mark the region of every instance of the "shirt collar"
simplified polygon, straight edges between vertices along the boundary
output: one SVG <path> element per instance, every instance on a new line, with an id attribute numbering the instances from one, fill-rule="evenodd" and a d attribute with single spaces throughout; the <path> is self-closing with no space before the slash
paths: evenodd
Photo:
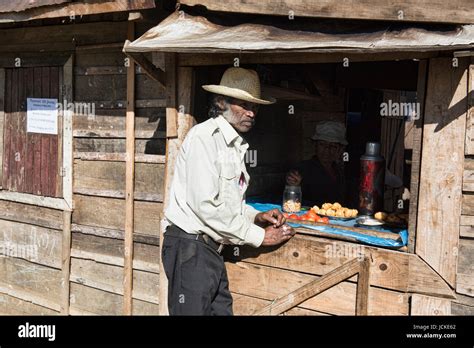
<path id="1" fill-rule="evenodd" d="M 227 144 L 228 145 L 230 145 L 234 140 L 239 138 L 241 139 L 240 144 L 243 140 L 237 132 L 227 120 L 221 115 L 217 117 L 216 116 L 215 120 L 219 129 L 220 129 L 222 133 Z"/>

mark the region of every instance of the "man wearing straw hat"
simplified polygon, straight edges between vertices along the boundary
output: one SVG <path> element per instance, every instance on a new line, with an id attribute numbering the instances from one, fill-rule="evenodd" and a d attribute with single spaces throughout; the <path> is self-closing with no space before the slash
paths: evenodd
<path id="1" fill-rule="evenodd" d="M 184 140 L 177 158 L 174 176 L 170 191 L 169 204 L 165 212 L 166 219 L 170 224 L 165 232 L 162 250 L 162 260 L 168 280 L 168 304 L 170 315 L 232 315 L 232 298 L 228 288 L 227 274 L 221 253 L 224 245 L 249 245 L 255 247 L 277 245 L 286 241 L 294 235 L 294 230 L 285 224 L 285 219 L 278 209 L 262 213 L 245 204 L 245 194 L 250 178 L 245 167 L 244 158 L 249 145 L 241 136 L 253 127 L 259 105 L 273 104 L 274 100 L 264 99 L 260 96 L 260 82 L 256 71 L 239 68 L 229 68 L 224 73 L 219 85 L 206 85 L 202 87 L 212 94 L 208 120 L 192 128 Z"/>

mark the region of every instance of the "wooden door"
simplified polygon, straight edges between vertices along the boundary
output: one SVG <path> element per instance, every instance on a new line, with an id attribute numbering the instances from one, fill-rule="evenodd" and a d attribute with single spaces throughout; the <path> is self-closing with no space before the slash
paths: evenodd
<path id="1" fill-rule="evenodd" d="M 60 178 L 61 148 L 62 142 L 61 117 L 58 121 L 58 135 L 27 133 L 27 98 L 48 98 L 57 99 L 60 103 L 60 88 L 62 81 L 62 67 L 35 67 L 33 68 L 25 68 L 5 69 L 5 109 L 3 174 L 2 185 L 5 190 L 59 198 L 62 194 L 62 187 Z"/>

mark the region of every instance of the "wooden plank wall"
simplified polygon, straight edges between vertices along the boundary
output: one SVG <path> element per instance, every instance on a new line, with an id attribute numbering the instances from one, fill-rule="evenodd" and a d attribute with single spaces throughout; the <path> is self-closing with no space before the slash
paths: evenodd
<path id="1" fill-rule="evenodd" d="M 74 166 L 74 207 L 72 219 L 71 298 L 71 314 L 122 314 L 124 233 L 125 225 L 125 153 L 126 57 L 118 50 L 85 50 L 77 52 L 75 70 L 75 101 L 95 106 L 95 115 L 75 115 L 73 125 L 75 155 Z M 162 86 L 137 69 L 135 86 L 136 90 L 136 157 L 135 176 L 135 215 L 133 275 L 133 314 L 158 314 L 159 262 L 159 225 L 162 212 L 164 173 L 165 130 L 166 126 L 164 109 L 166 94 Z"/>
<path id="2" fill-rule="evenodd" d="M 414 255 L 338 241 L 301 235 L 297 235 L 287 243 L 279 247 L 255 249 L 248 247 L 233 247 L 225 249 L 225 255 L 230 287 L 234 300 L 234 313 L 238 315 L 248 315 L 263 307 L 272 301 L 325 274 L 354 258 L 364 255 L 371 258 L 371 287 L 369 293 L 369 315 L 409 315 L 409 292 L 423 291 L 450 297 L 449 287 L 440 287 L 438 276 Z M 354 277 L 304 302 L 286 314 L 293 315 L 355 315 L 356 278 Z"/>
<path id="3" fill-rule="evenodd" d="M 467 77 L 466 60 L 459 59 L 459 67 L 453 67 L 451 58 L 436 58 L 430 60 L 429 66 L 423 136 L 423 147 L 421 163 L 416 244 L 416 253 L 438 272 L 450 286 L 454 288 L 456 281 L 456 270 L 459 246 L 459 232 L 461 209 L 465 127 L 466 123 L 467 97 Z M 463 207 L 463 212 L 467 209 Z"/>
<path id="4" fill-rule="evenodd" d="M 59 51 L 75 38 L 77 44 L 73 73 L 74 107 L 73 118 L 74 156 L 73 171 L 73 199 L 70 288 L 70 314 L 122 314 L 123 290 L 123 256 L 125 217 L 125 143 L 126 61 L 120 46 L 91 49 L 80 45 L 125 42 L 127 23 L 122 21 L 104 22 L 3 30 L 0 38 L 2 42 L 23 42 L 21 46 L 10 47 L 10 53 L 16 49 L 24 51 L 26 46 Z M 0 314 L 31 314 L 48 315 L 60 313 L 63 288 L 61 286 L 63 211 L 5 200 L 0 200 L 0 254 L 7 257 L 0 257 Z M 134 282 L 133 301 L 133 314 L 158 314 L 159 262 L 159 224 L 162 212 L 165 139 L 165 89 L 137 68 L 136 91 L 136 162 L 135 229 L 133 271 Z M 141 35 L 153 23 L 137 23 L 137 35 Z M 3 93 L 1 93 L 0 110 L 3 111 Z M 21 51 L 11 56 L 25 56 Z M 0 81 L 4 71 L 0 68 Z M 29 37 L 36 39 L 30 42 Z"/>
<path id="5" fill-rule="evenodd" d="M 459 295 L 457 301 L 452 303 L 452 314 L 459 315 L 474 315 L 474 145 L 474 59 L 472 58 L 469 66 L 468 75 L 467 103 L 468 107 L 464 163 L 463 182 L 462 188 L 463 192 L 462 214 L 460 219 L 459 244 L 456 281 L 456 291 Z"/>

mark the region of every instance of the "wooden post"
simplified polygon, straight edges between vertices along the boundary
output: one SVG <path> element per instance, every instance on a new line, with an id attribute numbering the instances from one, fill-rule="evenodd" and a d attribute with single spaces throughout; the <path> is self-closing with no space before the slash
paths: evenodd
<path id="1" fill-rule="evenodd" d="M 411 172 L 410 195 L 409 211 L 408 242 L 408 251 L 414 254 L 415 248 L 416 228 L 417 224 L 418 202 L 420 176 L 421 158 L 423 131 L 423 121 L 426 92 L 426 87 L 428 67 L 428 60 L 421 60 L 418 66 L 417 101 L 420 105 L 420 114 L 418 119 L 414 121 L 413 134 L 412 159 Z"/>
<path id="2" fill-rule="evenodd" d="M 72 214 L 71 211 L 63 211 L 63 224 L 62 247 L 62 264 L 61 262 L 62 269 L 61 292 L 62 296 L 61 301 L 61 314 L 65 315 L 69 315 L 70 301 L 70 271 L 71 249 L 71 218 Z"/>
<path id="3" fill-rule="evenodd" d="M 63 87 L 62 100 L 59 101 L 64 103 L 62 112 L 63 120 L 62 145 L 63 157 L 62 165 L 64 172 L 62 187 L 63 187 L 63 196 L 66 208 L 63 212 L 62 258 L 62 262 L 61 303 L 61 314 L 65 315 L 69 315 L 70 301 L 70 272 L 71 250 L 71 222 L 73 202 L 73 183 L 72 179 L 73 175 L 73 140 L 72 125 L 73 111 L 68 109 L 67 104 L 73 102 L 73 79 L 74 55 L 71 55 L 63 67 L 63 77 L 62 75 Z"/>
<path id="4" fill-rule="evenodd" d="M 166 67 L 168 99 L 170 103 L 168 105 L 166 114 L 167 122 L 171 122 L 171 126 L 167 127 L 166 158 L 164 183 L 165 187 L 164 205 L 164 209 L 167 208 L 169 200 L 169 191 L 173 177 L 175 164 L 179 149 L 187 133 L 195 123 L 195 119 L 192 115 L 192 104 L 194 85 L 193 68 L 179 68 L 173 77 L 172 71 L 176 71 L 176 58 L 174 55 L 165 59 L 168 65 Z M 160 256 L 160 286 L 159 291 L 160 314 L 164 315 L 168 315 L 168 283 L 166 275 L 163 269 L 162 261 Z M 160 238 L 160 255 L 163 242 L 164 224 L 164 220 L 161 225 Z M 173 83 L 168 79 L 176 79 L 177 83 Z M 173 125 L 176 121 L 177 127 L 175 130 Z"/>
<path id="5" fill-rule="evenodd" d="M 133 270 L 133 242 L 134 220 L 134 184 L 135 162 L 135 115 L 134 111 L 135 107 L 135 65 L 132 59 L 127 69 L 127 100 L 126 123 L 126 174 L 125 211 L 125 225 L 124 248 L 124 279 L 123 283 L 124 287 L 123 308 L 124 315 L 132 315 Z M 133 41 L 135 26 L 133 21 L 128 21 L 128 39 Z"/>
<path id="6" fill-rule="evenodd" d="M 417 224 L 416 253 L 444 278 L 451 287 L 455 286 L 456 271 L 459 237 L 462 196 L 462 187 L 467 106 L 467 86 L 468 62 L 467 58 L 460 58 L 454 66 L 452 58 L 435 58 L 430 60 L 429 68 L 423 132 L 423 148 L 421 166 Z"/>
<path id="7" fill-rule="evenodd" d="M 370 284 L 370 261 L 368 257 L 364 257 L 364 258 L 360 263 L 360 270 L 358 276 L 357 288 L 356 301 L 356 312 L 355 310 L 356 315 L 361 315 L 368 316 L 368 307 Z"/>
<path id="8" fill-rule="evenodd" d="M 3 150 L 4 130 L 4 109 L 5 105 L 4 101 L 5 95 L 5 69 L 0 69 L 0 188 L 2 187 L 3 165 Z"/>

